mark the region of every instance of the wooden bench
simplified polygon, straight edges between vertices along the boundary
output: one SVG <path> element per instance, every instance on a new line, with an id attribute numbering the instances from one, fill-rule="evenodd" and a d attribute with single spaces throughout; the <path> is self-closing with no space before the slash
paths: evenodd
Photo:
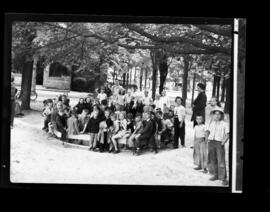
<path id="1" fill-rule="evenodd" d="M 81 140 L 82 141 L 82 145 L 89 146 L 90 134 L 85 134 L 71 135 L 67 134 L 67 139 Z M 60 131 L 54 130 L 54 134 L 59 138 L 61 138 L 61 134 L 62 135 Z"/>

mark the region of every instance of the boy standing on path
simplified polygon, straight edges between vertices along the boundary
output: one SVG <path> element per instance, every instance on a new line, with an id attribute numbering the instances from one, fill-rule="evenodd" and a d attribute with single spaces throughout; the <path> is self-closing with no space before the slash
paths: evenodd
<path id="1" fill-rule="evenodd" d="M 217 108 L 212 111 L 213 115 L 214 113 L 213 121 L 211 122 L 206 130 L 206 141 L 210 141 L 208 143 L 208 167 L 209 173 L 213 175 L 213 177 L 209 179 L 212 181 L 218 180 L 222 180 L 222 184 L 224 185 L 228 185 L 228 183 L 226 179 L 226 170 L 225 153 L 225 149 L 224 144 L 228 141 L 229 137 L 229 127 L 227 123 L 223 121 L 224 117 L 224 112 L 219 108 Z"/>

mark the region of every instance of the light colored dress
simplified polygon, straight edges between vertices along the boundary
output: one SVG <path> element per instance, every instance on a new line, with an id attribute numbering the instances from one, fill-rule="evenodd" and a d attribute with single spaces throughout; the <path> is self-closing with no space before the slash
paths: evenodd
<path id="1" fill-rule="evenodd" d="M 71 135 L 75 135 L 79 134 L 78 121 L 79 120 L 73 117 L 69 117 L 71 118 L 68 118 L 67 123 L 67 133 Z"/>

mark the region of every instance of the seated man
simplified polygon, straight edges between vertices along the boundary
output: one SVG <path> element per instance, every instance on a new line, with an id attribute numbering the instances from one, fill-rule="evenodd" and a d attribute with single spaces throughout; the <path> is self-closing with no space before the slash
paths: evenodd
<path id="1" fill-rule="evenodd" d="M 63 104 L 60 100 L 57 104 L 57 110 L 52 113 L 51 118 L 51 123 L 50 121 L 49 125 L 51 129 L 48 131 L 54 133 L 54 130 L 61 132 L 61 140 L 64 141 L 66 140 L 67 134 L 66 130 L 67 126 L 67 117 L 63 110 Z"/>
<path id="2" fill-rule="evenodd" d="M 153 129 L 153 123 L 149 116 L 151 116 L 149 111 L 147 112 L 145 112 L 144 115 L 145 123 L 143 128 L 136 140 L 134 144 L 135 146 L 135 154 L 139 156 L 140 150 L 143 144 L 148 144 L 149 140 L 152 135 Z"/>

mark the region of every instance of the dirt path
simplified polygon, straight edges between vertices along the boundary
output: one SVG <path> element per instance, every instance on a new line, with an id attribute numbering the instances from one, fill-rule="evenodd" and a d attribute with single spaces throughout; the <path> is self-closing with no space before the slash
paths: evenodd
<path id="1" fill-rule="evenodd" d="M 30 113 L 25 112 L 26 116 L 21 119 L 15 119 L 15 127 L 11 131 L 11 182 L 50 183 L 96 184 L 141 184 L 164 185 L 180 185 L 221 186 L 221 182 L 217 181 L 213 182 L 209 181 L 209 175 L 193 170 L 194 167 L 192 159 L 192 149 L 188 148 L 162 151 L 158 154 L 148 153 L 137 157 L 132 155 L 131 152 L 122 152 L 116 155 L 107 153 L 102 153 L 90 152 L 85 149 L 67 147 L 63 147 L 62 143 L 55 139 L 47 140 L 47 134 L 41 130 L 42 126 L 42 120 L 39 113 L 31 111 Z M 189 132 L 191 128 L 187 127 L 187 143 L 188 147 L 192 142 L 192 132 Z"/>

